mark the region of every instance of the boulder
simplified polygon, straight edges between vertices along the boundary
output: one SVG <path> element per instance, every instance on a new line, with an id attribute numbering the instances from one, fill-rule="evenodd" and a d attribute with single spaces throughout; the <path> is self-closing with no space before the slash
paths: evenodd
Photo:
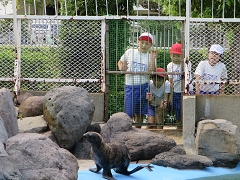
<path id="1" fill-rule="evenodd" d="M 105 142 L 110 143 L 116 142 L 123 143 L 127 146 L 130 152 L 131 158 L 132 161 L 137 160 L 141 160 L 152 159 L 156 155 L 162 152 L 164 152 L 168 151 L 173 148 L 177 144 L 174 140 L 163 135 L 148 131 L 148 130 L 139 129 L 132 127 L 132 121 L 130 117 L 126 114 L 121 112 L 122 113 L 117 113 L 113 114 L 104 126 L 102 127 L 101 134 Z"/>
<path id="2" fill-rule="evenodd" d="M 0 116 L 2 119 L 9 138 L 15 135 L 19 132 L 18 129 L 17 117 L 15 108 L 14 107 L 13 98 L 11 93 L 8 89 L 4 88 L 3 88 L 1 89 L 0 90 Z"/>
<path id="3" fill-rule="evenodd" d="M 19 169 L 16 163 L 15 159 L 9 156 L 1 156 L 1 153 L 0 155 L 0 179 L 3 180 L 25 180 L 23 176 L 19 170 Z"/>
<path id="4" fill-rule="evenodd" d="M 47 123 L 43 118 L 43 116 L 36 116 L 34 117 L 26 117 L 20 120 L 18 120 L 18 125 L 20 134 L 21 133 L 41 133 L 47 130 L 48 128 Z"/>
<path id="5" fill-rule="evenodd" d="M 65 149 L 61 148 L 55 143 L 51 140 L 45 136 L 40 134 L 34 133 L 20 133 L 8 139 L 6 143 L 6 151 L 14 160 L 16 165 L 19 169 L 23 176 L 24 180 L 37 180 L 50 179 L 57 180 L 61 179 L 72 180 L 76 180 L 78 177 L 78 168 L 79 170 L 77 159 L 70 152 Z"/>
<path id="6" fill-rule="evenodd" d="M 196 150 L 197 154 L 204 156 L 206 156 L 212 160 L 215 167 L 226 167 L 233 168 L 237 166 L 237 165 L 240 161 L 240 135 L 239 128 L 235 125 L 234 125 L 229 121 L 222 119 L 216 119 L 214 120 L 208 119 L 199 122 L 198 124 L 196 138 L 195 142 L 196 146 Z"/>
<path id="7" fill-rule="evenodd" d="M 25 94 L 20 93 L 18 96 L 18 97 L 17 101 L 18 99 L 17 104 L 19 105 L 23 102 L 28 98 L 33 96 L 31 93 L 27 92 L 23 93 Z"/>
<path id="8" fill-rule="evenodd" d="M 29 117 L 43 115 L 43 106 L 44 96 L 33 96 L 29 97 L 21 103 L 18 110 L 18 114 L 20 114 L 22 118 L 27 117 Z"/>
<path id="9" fill-rule="evenodd" d="M 50 91 L 45 95 L 44 106 L 44 118 L 47 122 L 49 127 L 54 134 L 60 147 L 70 150 L 72 149 L 74 145 L 82 139 L 83 135 L 86 131 L 88 126 L 92 121 L 94 111 L 95 107 L 91 99 L 89 98 L 88 93 L 85 89 L 79 87 L 69 86 L 65 86 L 60 88 L 56 88 Z"/>
<path id="10" fill-rule="evenodd" d="M 5 143 L 8 138 L 8 134 L 5 128 L 5 126 L 2 118 L 0 116 L 0 142 L 4 143 L 5 145 Z"/>
<path id="11" fill-rule="evenodd" d="M 157 165 L 160 166 L 169 167 L 179 169 L 203 169 L 206 167 L 212 166 L 213 164 L 213 162 L 208 158 L 204 156 L 196 155 L 189 154 L 189 155 L 178 154 L 170 151 L 171 152 L 164 152 L 157 155 L 152 159 L 151 164 Z"/>
<path id="12" fill-rule="evenodd" d="M 91 145 L 86 141 L 83 141 L 76 143 L 74 147 L 73 152 L 74 156 L 78 159 L 92 159 L 91 154 Z"/>

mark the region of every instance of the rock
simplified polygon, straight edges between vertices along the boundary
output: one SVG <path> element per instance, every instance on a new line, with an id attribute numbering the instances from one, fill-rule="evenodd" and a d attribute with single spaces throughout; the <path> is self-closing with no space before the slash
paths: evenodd
<path id="1" fill-rule="evenodd" d="M 4 144 L 0 142 L 0 157 L 8 156 L 7 152 L 5 150 Z"/>
<path id="2" fill-rule="evenodd" d="M 164 152 L 157 155 L 152 159 L 151 164 L 167 167 L 170 167 L 178 169 L 203 169 L 206 167 L 212 166 L 213 164 L 213 162 L 208 158 L 204 156 L 196 155 L 188 154 L 190 155 L 185 155 L 179 154 L 172 152 Z"/>
<path id="3" fill-rule="evenodd" d="M 77 143 L 76 143 L 74 147 L 73 152 L 74 156 L 78 159 L 92 159 L 91 156 L 91 146 L 88 142 L 84 141 L 82 141 Z"/>
<path id="4" fill-rule="evenodd" d="M 186 151 L 181 147 L 178 145 L 174 147 L 169 151 L 171 152 L 183 155 L 186 155 Z"/>
<path id="5" fill-rule="evenodd" d="M 69 86 L 65 86 L 60 88 L 56 88 L 50 91 L 45 95 L 44 108 L 44 118 L 48 123 L 49 127 L 54 134 L 60 147 L 70 150 L 72 149 L 74 145 L 82 139 L 83 135 L 86 131 L 88 126 L 92 121 L 94 110 L 94 105 L 91 99 L 89 98 L 88 93 L 85 89 L 79 87 Z"/>
<path id="6" fill-rule="evenodd" d="M 140 129 L 132 128 L 132 122 L 130 118 L 127 114 L 123 113 L 114 113 L 110 118 L 104 126 L 102 127 L 101 134 L 103 137 L 105 142 L 110 143 L 115 142 L 124 143 L 128 148 L 130 152 L 132 162 L 133 161 L 137 160 L 141 160 L 152 159 L 156 155 L 162 152 L 168 151 L 173 148 L 177 144 L 174 140 L 163 135 L 148 131 L 149 130 L 144 130 Z"/>
<path id="7" fill-rule="evenodd" d="M 57 141 L 55 136 L 52 131 L 48 131 L 41 133 L 42 134 L 46 136 L 46 137 L 50 139 L 57 144 Z"/>
<path id="8" fill-rule="evenodd" d="M 204 156 L 206 156 L 212 160 L 213 161 L 213 165 L 217 167 L 225 167 L 234 168 L 240 161 L 240 135 L 239 128 L 235 125 L 228 121 L 223 119 L 217 119 L 213 120 L 208 119 L 204 120 L 203 120 L 198 123 L 196 139 L 195 141 L 197 154 Z"/>
<path id="9" fill-rule="evenodd" d="M 43 115 L 43 106 L 44 96 L 33 96 L 29 97 L 21 103 L 19 107 L 18 112 L 21 116 L 22 118 L 27 117 L 29 117 Z"/>
<path id="10" fill-rule="evenodd" d="M 16 164 L 14 159 L 12 157 L 8 156 L 1 156 L 0 154 L 0 179 L 3 180 L 26 180 L 23 177 L 23 176 L 19 170 Z"/>
<path id="11" fill-rule="evenodd" d="M 18 121 L 19 132 L 22 133 L 41 133 L 47 130 L 48 128 L 47 123 L 43 118 L 43 116 L 37 116 L 33 117 L 27 117 L 22 119 Z"/>
<path id="12" fill-rule="evenodd" d="M 100 124 L 96 123 L 94 124 L 90 124 L 87 128 L 86 132 L 90 132 L 90 131 L 99 133 L 99 135 L 101 131 L 101 127 Z"/>
<path id="13" fill-rule="evenodd" d="M 23 102 L 28 98 L 33 96 L 31 93 L 27 92 L 26 92 L 23 94 L 20 93 L 18 97 L 18 101 L 17 104 L 19 105 Z"/>
<path id="14" fill-rule="evenodd" d="M 0 116 L 0 142 L 4 143 L 5 145 L 5 143 L 8 138 L 8 134 L 5 128 L 5 126 L 2 118 Z"/>
<path id="15" fill-rule="evenodd" d="M 58 180 L 62 179 L 67 180 L 76 180 L 78 176 L 78 169 L 79 169 L 77 160 L 70 152 L 65 149 L 61 148 L 54 142 L 43 135 L 35 133 L 20 133 L 8 139 L 6 143 L 6 150 L 9 155 L 14 159 L 16 165 L 19 169 L 23 176 L 24 180 L 51 179 Z"/>
<path id="16" fill-rule="evenodd" d="M 2 119 L 9 138 L 15 135 L 19 132 L 18 130 L 18 126 L 16 112 L 14 106 L 11 92 L 7 89 L 6 88 L 2 88 L 1 90 L 0 88 L 0 116 Z"/>

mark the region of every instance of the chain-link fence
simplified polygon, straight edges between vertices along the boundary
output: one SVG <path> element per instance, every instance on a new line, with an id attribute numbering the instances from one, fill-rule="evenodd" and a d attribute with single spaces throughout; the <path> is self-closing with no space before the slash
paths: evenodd
<path id="1" fill-rule="evenodd" d="M 78 21 L 60 20 L 32 19 L 28 20 L 22 19 L 21 24 L 21 89 L 28 90 L 43 91 L 47 91 L 55 87 L 60 87 L 64 85 L 73 85 L 80 86 L 86 89 L 90 92 L 101 92 L 101 84 L 102 80 L 101 67 L 102 60 L 101 45 L 101 21 Z M 0 73 L 1 77 L 10 78 L 10 82 L 1 81 L 1 87 L 5 87 L 11 89 L 13 88 L 14 64 L 16 55 L 14 37 L 12 25 L 12 20 L 4 19 L 1 22 L 1 40 L 0 44 L 1 52 L 1 68 Z"/>

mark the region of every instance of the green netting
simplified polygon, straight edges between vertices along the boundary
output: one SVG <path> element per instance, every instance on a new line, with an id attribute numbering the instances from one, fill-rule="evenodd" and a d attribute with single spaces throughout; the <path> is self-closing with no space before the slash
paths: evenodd
<path id="1" fill-rule="evenodd" d="M 139 35 L 144 32 L 150 32 L 154 37 L 154 43 L 152 49 L 156 49 L 158 51 L 157 62 L 157 67 L 162 67 L 166 69 L 167 64 L 171 61 L 169 54 L 169 48 L 172 44 L 181 40 L 181 35 L 180 31 L 178 27 L 181 26 L 181 22 L 161 21 L 145 21 L 141 20 L 137 21 L 121 20 L 108 20 L 109 33 L 109 37 L 108 41 L 109 45 L 109 71 L 119 71 L 117 64 L 120 58 L 128 48 L 137 48 L 137 43 Z M 110 116 L 114 113 L 124 111 L 124 87 L 125 75 L 120 73 L 118 74 L 109 74 L 109 84 L 108 115 Z M 176 119 L 173 112 L 166 111 L 164 115 L 165 122 L 163 123 L 170 125 L 176 125 Z M 144 121 L 142 125 L 148 125 Z M 161 126 L 164 124 L 156 124 Z"/>

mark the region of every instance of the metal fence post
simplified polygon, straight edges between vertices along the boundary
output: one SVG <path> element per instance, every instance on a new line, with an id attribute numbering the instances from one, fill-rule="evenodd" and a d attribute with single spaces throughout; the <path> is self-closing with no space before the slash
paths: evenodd
<path id="1" fill-rule="evenodd" d="M 19 92 L 20 88 L 20 68 L 21 58 L 20 60 L 21 54 L 21 19 L 18 20 L 17 17 L 17 9 L 16 0 L 13 0 L 13 22 L 14 42 L 15 52 L 16 54 L 14 66 L 14 79 L 13 77 L 14 83 L 14 98 L 17 102 L 17 96 Z"/>

